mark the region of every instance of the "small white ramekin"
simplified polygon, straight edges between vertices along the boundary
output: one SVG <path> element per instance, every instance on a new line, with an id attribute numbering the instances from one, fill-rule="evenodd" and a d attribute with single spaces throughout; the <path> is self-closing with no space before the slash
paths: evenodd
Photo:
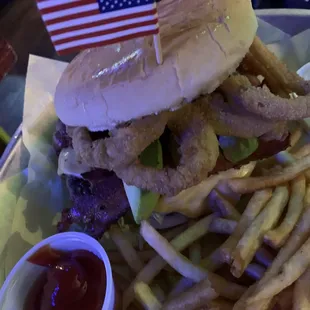
<path id="1" fill-rule="evenodd" d="M 0 310 L 22 310 L 24 305 L 25 300 L 34 282 L 38 277 L 47 268 L 35 265 L 27 261 L 28 259 L 42 247 L 48 245 L 54 249 L 67 251 L 80 250 L 88 250 L 102 260 L 105 266 L 106 274 L 106 289 L 101 293 L 106 295 L 105 297 L 102 310 L 113 310 L 115 302 L 115 292 L 111 266 L 107 255 L 101 244 L 86 234 L 74 232 L 67 232 L 54 235 L 40 242 L 27 252 L 18 262 L 11 271 L 4 283 L 0 291 Z"/>

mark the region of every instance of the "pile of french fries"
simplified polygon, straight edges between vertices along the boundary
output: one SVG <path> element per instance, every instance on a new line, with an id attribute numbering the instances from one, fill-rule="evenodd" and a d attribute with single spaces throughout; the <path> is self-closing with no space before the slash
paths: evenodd
<path id="1" fill-rule="evenodd" d="M 199 217 L 169 230 L 158 231 L 147 221 L 143 221 L 134 243 L 130 238 L 129 230 L 125 231 L 118 226 L 113 226 L 108 233 L 118 251 L 109 251 L 116 286 L 122 293 L 122 309 L 173 309 L 264 310 L 268 309 L 293 310 L 310 309 L 310 291 L 307 285 L 310 281 L 310 143 L 299 147 L 302 134 L 299 128 L 291 135 L 291 146 L 289 150 L 280 153 L 270 159 L 242 167 L 242 176 L 229 172 L 209 178 L 199 190 L 198 195 L 181 195 L 180 205 L 183 210 L 186 202 L 188 210 L 193 204 L 195 211 L 199 210 Z M 178 198 L 173 198 L 173 211 L 178 203 Z M 204 187 L 207 194 L 203 197 L 200 192 Z M 205 207 L 196 207 L 206 199 Z"/>

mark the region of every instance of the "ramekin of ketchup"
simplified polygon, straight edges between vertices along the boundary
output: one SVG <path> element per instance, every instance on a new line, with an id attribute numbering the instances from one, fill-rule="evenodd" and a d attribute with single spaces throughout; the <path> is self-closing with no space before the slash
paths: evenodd
<path id="1" fill-rule="evenodd" d="M 26 253 L 15 266 L 10 273 L 2 287 L 0 293 L 0 310 L 95 310 L 110 310 L 114 309 L 115 299 L 115 293 L 111 267 L 107 254 L 98 241 L 83 233 L 69 232 L 55 235 L 42 241 Z"/>

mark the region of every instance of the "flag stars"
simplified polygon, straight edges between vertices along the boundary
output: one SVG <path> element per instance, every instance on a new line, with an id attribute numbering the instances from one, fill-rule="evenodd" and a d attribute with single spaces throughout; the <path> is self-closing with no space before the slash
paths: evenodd
<path id="1" fill-rule="evenodd" d="M 136 6 L 147 5 L 156 1 L 161 1 L 159 0 L 97 0 L 100 5 L 100 10 L 103 14 L 104 13 L 117 10 L 121 10 L 127 8 L 131 8 Z"/>
<path id="2" fill-rule="evenodd" d="M 139 6 L 148 4 L 152 3 L 157 0 L 97 0 L 100 5 L 100 8 L 101 12 L 106 12 L 113 11 L 126 8 L 131 8 L 135 6 Z"/>

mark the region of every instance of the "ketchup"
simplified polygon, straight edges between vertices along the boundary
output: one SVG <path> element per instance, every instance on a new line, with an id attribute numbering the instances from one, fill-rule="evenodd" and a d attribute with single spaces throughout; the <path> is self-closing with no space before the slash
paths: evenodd
<path id="1" fill-rule="evenodd" d="M 78 250 L 67 252 L 53 249 L 49 246 L 44 246 L 27 260 L 30 262 L 40 266 L 47 267 L 47 270 L 36 280 L 27 297 L 23 310 L 101 310 L 104 301 L 106 288 L 106 275 L 104 263 L 94 254 L 85 250 Z"/>

